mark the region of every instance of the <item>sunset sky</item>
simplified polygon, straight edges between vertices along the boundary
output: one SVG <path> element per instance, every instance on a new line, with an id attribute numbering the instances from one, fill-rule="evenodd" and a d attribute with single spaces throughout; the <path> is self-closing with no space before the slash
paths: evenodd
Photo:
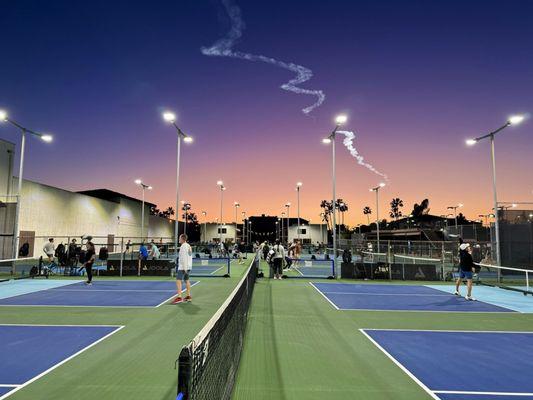
<path id="1" fill-rule="evenodd" d="M 239 201 L 248 214 L 280 215 L 287 200 L 296 205 L 295 182 L 302 181 L 301 216 L 318 223 L 321 199 L 331 198 L 331 149 L 320 141 L 332 130 L 336 113 L 345 112 L 349 118 L 346 128 L 356 132 L 355 146 L 366 161 L 389 176 L 390 183 L 380 192 L 383 217 L 392 197 L 401 197 L 408 215 L 414 203 L 429 197 L 431 214 L 446 214 L 446 206 L 464 202 L 463 212 L 471 218 L 490 211 L 492 199 L 489 143 L 485 141 L 469 149 L 463 141 L 501 126 L 514 112 L 527 114 L 533 110 L 533 1 L 454 0 L 430 1 L 364 0 L 306 0 L 236 1 L 247 27 L 234 50 L 267 56 L 311 68 L 315 76 L 301 87 L 324 91 L 327 100 L 306 117 L 300 110 L 315 101 L 314 97 L 281 91 L 280 86 L 295 76 L 291 72 L 268 64 L 221 57 L 207 57 L 199 50 L 224 36 L 231 24 L 220 0 L 48 2 L 23 0 L 3 3 L 0 18 L 2 45 L 0 76 L 0 108 L 9 111 L 10 117 L 33 129 L 54 134 L 55 140 L 50 146 L 33 139 L 28 142 L 25 178 L 71 190 L 107 188 L 139 198 L 141 190 L 132 182 L 139 177 L 155 188 L 146 198 L 164 208 L 175 205 L 176 132 L 161 119 L 161 111 L 169 109 L 177 113 L 179 127 L 196 138 L 194 144 L 182 146 L 182 198 L 192 203 L 193 211 L 207 210 L 209 221 L 218 216 L 219 194 L 215 181 L 222 179 L 229 189 L 225 193 L 225 221 L 233 220 L 233 201 Z M 533 119 L 507 129 L 496 140 L 499 199 L 505 201 L 533 201 Z M 374 196 L 368 189 L 383 180 L 352 159 L 339 137 L 337 194 L 348 203 L 347 224 L 367 222 L 361 208 L 368 205 L 375 210 Z M 7 125 L 0 125 L 0 137 L 19 143 L 19 134 Z"/>

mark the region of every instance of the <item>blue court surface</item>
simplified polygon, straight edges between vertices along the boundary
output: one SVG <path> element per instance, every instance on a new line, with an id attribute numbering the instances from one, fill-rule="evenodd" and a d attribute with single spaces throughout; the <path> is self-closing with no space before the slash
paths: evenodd
<path id="1" fill-rule="evenodd" d="M 416 285 L 359 284 L 327 283 L 310 283 L 313 287 L 329 301 L 332 306 L 339 310 L 411 311 L 450 312 L 515 312 L 515 310 L 482 301 L 467 301 L 462 297 L 456 296 L 451 293 L 431 287 Z"/>
<path id="2" fill-rule="evenodd" d="M 417 383 L 434 399 L 449 400 L 502 400 L 533 399 L 533 356 L 533 332 L 446 331 L 361 329 L 360 331 Z"/>
<path id="3" fill-rule="evenodd" d="M 87 286 L 82 282 L 69 283 L 63 279 L 63 285 L 57 286 L 53 280 L 46 280 L 51 287 L 43 289 L 42 285 L 35 291 L 23 294 L 14 295 L 0 299 L 0 306 L 51 306 L 74 307 L 159 307 L 168 301 L 176 295 L 176 285 L 174 281 L 108 280 L 95 280 L 91 286 Z M 24 286 L 25 284 L 32 285 L 32 282 L 21 281 L 16 284 Z M 191 281 L 192 287 L 199 282 Z"/>
<path id="4" fill-rule="evenodd" d="M 122 326 L 42 325 L 0 325 L 0 399 L 4 399 L 91 347 L 123 328 Z"/>

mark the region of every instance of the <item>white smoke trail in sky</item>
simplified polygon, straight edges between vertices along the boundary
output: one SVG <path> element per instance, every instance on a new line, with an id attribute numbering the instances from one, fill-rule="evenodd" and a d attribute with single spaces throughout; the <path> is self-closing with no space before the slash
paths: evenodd
<path id="1" fill-rule="evenodd" d="M 242 32 L 245 27 L 244 21 L 242 20 L 240 8 L 230 0 L 222 0 L 222 1 L 231 20 L 231 28 L 225 37 L 218 40 L 210 47 L 202 47 L 201 52 L 207 56 L 218 56 L 231 57 L 251 61 L 260 61 L 295 72 L 296 77 L 281 86 L 281 89 L 295 93 L 315 96 L 317 99 L 315 103 L 301 110 L 304 114 L 308 114 L 323 103 L 325 99 L 325 94 L 320 90 L 311 90 L 298 87 L 301 84 L 311 79 L 313 75 L 311 70 L 303 66 L 297 64 L 280 61 L 270 57 L 234 51 L 232 49 L 236 41 L 242 36 Z"/>
<path id="2" fill-rule="evenodd" d="M 386 180 L 389 180 L 386 174 L 382 173 L 370 164 L 364 161 L 364 157 L 359 154 L 353 143 L 355 138 L 355 133 L 351 131 L 337 131 L 337 133 L 344 135 L 343 143 L 353 157 L 357 160 L 358 164 L 368 169 L 374 173 L 382 177 Z"/>

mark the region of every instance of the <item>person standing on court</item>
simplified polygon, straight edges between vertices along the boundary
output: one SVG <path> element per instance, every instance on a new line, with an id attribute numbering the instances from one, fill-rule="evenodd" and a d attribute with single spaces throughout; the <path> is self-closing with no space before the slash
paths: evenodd
<path id="1" fill-rule="evenodd" d="M 86 285 L 92 285 L 92 269 L 95 259 L 96 256 L 95 251 L 95 247 L 91 240 L 92 239 L 89 239 L 86 244 L 86 253 L 84 267 L 86 271 L 87 275 L 87 278 Z"/>
<path id="2" fill-rule="evenodd" d="M 471 253 L 471 246 L 467 243 L 462 243 L 459 248 L 460 263 L 459 268 L 459 276 L 456 282 L 456 288 L 455 295 L 460 296 L 460 292 L 459 290 L 462 279 L 467 279 L 467 294 L 465 297 L 466 300 L 472 301 L 476 300 L 472 296 L 472 282 L 474 263 Z"/>
<path id="3" fill-rule="evenodd" d="M 49 241 L 44 245 L 43 250 L 43 251 L 47 256 L 50 263 L 48 267 L 48 268 L 53 269 L 51 268 L 55 265 L 54 260 L 55 251 L 54 238 L 49 238 Z"/>
<path id="4" fill-rule="evenodd" d="M 184 301 L 189 302 L 192 300 L 191 293 L 191 289 L 189 275 L 192 268 L 192 249 L 187 240 L 188 239 L 186 234 L 181 234 L 179 238 L 180 247 L 177 261 L 176 272 L 177 296 L 171 304 L 178 304 Z M 183 300 L 182 295 L 182 281 L 184 281 L 186 286 L 186 292 L 187 296 Z"/>
<path id="5" fill-rule="evenodd" d="M 273 247 L 274 254 L 272 255 L 274 272 L 274 279 L 282 279 L 283 267 L 283 263 L 285 259 L 285 250 L 281 244 L 279 239 L 276 239 L 275 245 Z"/>

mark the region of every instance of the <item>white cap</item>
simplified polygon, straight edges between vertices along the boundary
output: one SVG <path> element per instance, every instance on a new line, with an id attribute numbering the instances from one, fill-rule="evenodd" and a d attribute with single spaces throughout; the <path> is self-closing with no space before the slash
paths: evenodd
<path id="1" fill-rule="evenodd" d="M 461 244 L 459 248 L 461 249 L 459 250 L 465 250 L 469 247 L 471 246 L 467 243 L 462 243 L 464 244 Z"/>

